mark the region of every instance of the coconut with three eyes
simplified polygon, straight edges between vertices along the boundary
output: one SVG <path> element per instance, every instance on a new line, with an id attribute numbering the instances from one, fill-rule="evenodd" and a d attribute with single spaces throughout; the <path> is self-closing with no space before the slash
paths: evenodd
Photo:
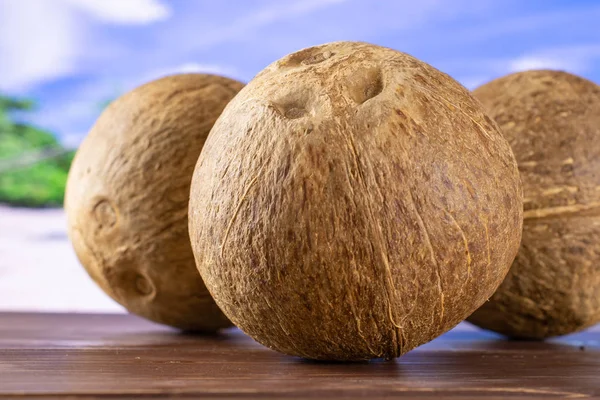
<path id="1" fill-rule="evenodd" d="M 522 224 L 522 194 L 517 166 L 509 144 L 469 91 L 445 74 L 415 58 L 395 50 L 358 42 L 337 42 L 301 50 L 276 61 L 257 75 L 226 107 L 210 133 L 196 167 L 190 195 L 190 235 L 198 268 L 209 291 L 228 318 L 260 343 L 286 354 L 321 360 L 359 360 L 397 357 L 451 329 L 484 303 L 502 282 L 519 248 Z"/>

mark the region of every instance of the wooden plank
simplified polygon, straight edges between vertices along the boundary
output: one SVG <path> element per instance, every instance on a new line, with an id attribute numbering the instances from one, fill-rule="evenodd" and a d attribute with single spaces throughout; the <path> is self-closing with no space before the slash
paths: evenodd
<path id="1" fill-rule="evenodd" d="M 463 324 L 458 328 L 394 361 L 376 361 L 350 364 L 313 362 L 279 354 L 258 344 L 237 330 L 230 330 L 217 335 L 199 336 L 185 334 L 126 315 L 0 314 L 0 398 L 28 397 L 45 398 L 68 396 L 72 398 L 127 398 L 134 395 L 149 398 L 165 397 L 242 398 L 287 398 L 356 397 L 381 398 L 398 395 L 422 398 L 456 397 L 519 398 L 530 397 L 581 398 L 600 397 L 600 329 L 595 329 L 548 342 L 531 342 L 509 341 Z"/>

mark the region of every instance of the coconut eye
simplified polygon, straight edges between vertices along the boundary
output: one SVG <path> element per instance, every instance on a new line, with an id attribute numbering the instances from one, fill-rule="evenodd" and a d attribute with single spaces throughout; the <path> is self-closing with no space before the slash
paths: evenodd
<path id="1" fill-rule="evenodd" d="M 306 65 L 308 65 L 317 64 L 326 60 L 332 57 L 335 53 L 334 53 L 330 51 L 326 51 L 321 53 L 317 53 L 303 60 L 302 60 L 301 64 Z"/>
<path id="2" fill-rule="evenodd" d="M 306 89 L 300 89 L 282 97 L 276 101 L 272 102 L 271 105 L 281 117 L 291 120 L 301 118 L 309 114 L 312 107 L 312 96 L 310 91 Z"/>
<path id="3" fill-rule="evenodd" d="M 111 202 L 107 199 L 99 199 L 93 209 L 93 214 L 94 218 L 98 225 L 99 229 L 109 229 L 113 227 L 117 224 L 117 213 L 115 208 Z"/>
<path id="4" fill-rule="evenodd" d="M 380 94 L 384 88 L 382 73 L 379 68 L 371 68 L 367 69 L 362 69 L 354 74 L 350 75 L 346 84 L 348 94 L 355 103 L 360 105 Z"/>
<path id="5" fill-rule="evenodd" d="M 327 50 L 327 46 L 319 46 L 317 47 L 305 49 L 292 54 L 280 61 L 277 65 L 281 68 L 289 68 L 319 64 L 335 56 L 337 54 L 331 50 Z"/>
<path id="6" fill-rule="evenodd" d="M 138 274 L 135 278 L 135 289 L 136 287 L 138 293 L 144 296 L 146 296 L 151 295 L 154 291 L 154 287 L 151 282 L 149 278 L 142 274 Z"/>

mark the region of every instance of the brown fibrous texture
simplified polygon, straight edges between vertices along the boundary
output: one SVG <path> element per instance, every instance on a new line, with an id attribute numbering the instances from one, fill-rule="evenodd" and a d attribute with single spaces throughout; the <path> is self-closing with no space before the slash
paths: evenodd
<path id="1" fill-rule="evenodd" d="M 540 70 L 512 74 L 492 81 L 476 89 L 474 93 L 498 124 L 511 145 L 518 162 L 524 193 L 524 221 L 522 247 L 506 279 L 490 301 L 470 317 L 470 321 L 482 327 L 513 337 L 539 339 L 571 333 L 600 322 L 600 144 L 600 87 L 594 83 L 566 72 Z"/>
<path id="2" fill-rule="evenodd" d="M 69 235 L 79 260 L 96 283 L 115 300 L 134 313 L 154 321 L 187 330 L 213 331 L 231 325 L 210 296 L 196 268 L 187 230 L 189 190 L 194 167 L 210 129 L 226 105 L 244 85 L 224 77 L 202 74 L 180 74 L 158 79 L 132 90 L 111 103 L 96 122 L 76 154 L 68 179 L 65 202 Z"/>
<path id="3" fill-rule="evenodd" d="M 225 109 L 213 128 L 195 170 L 190 197 L 190 236 L 199 271 L 219 306 L 234 323 L 260 343 L 286 354 L 325 360 L 355 360 L 396 357 L 454 327 L 490 297 L 505 276 L 518 249 L 522 222 L 522 196 L 516 163 L 506 140 L 469 92 L 450 77 L 404 53 L 364 43 L 336 42 L 299 51 L 280 59 L 258 74 Z"/>

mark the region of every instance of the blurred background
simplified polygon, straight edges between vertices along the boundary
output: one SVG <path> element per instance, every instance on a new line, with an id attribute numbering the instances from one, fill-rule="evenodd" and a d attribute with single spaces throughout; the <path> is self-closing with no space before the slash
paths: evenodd
<path id="1" fill-rule="evenodd" d="M 121 94 L 145 82 L 171 73 L 202 72 L 219 74 L 246 81 L 271 62 L 298 49 L 335 40 L 362 40 L 407 52 L 450 74 L 469 88 L 510 72 L 538 68 L 563 69 L 600 83 L 600 1 L 594 0 L 285 0 L 0 0 L 0 310 L 75 311 L 123 311 L 96 287 L 78 263 L 67 239 L 62 205 L 65 182 L 74 151 L 107 103 Z"/>

